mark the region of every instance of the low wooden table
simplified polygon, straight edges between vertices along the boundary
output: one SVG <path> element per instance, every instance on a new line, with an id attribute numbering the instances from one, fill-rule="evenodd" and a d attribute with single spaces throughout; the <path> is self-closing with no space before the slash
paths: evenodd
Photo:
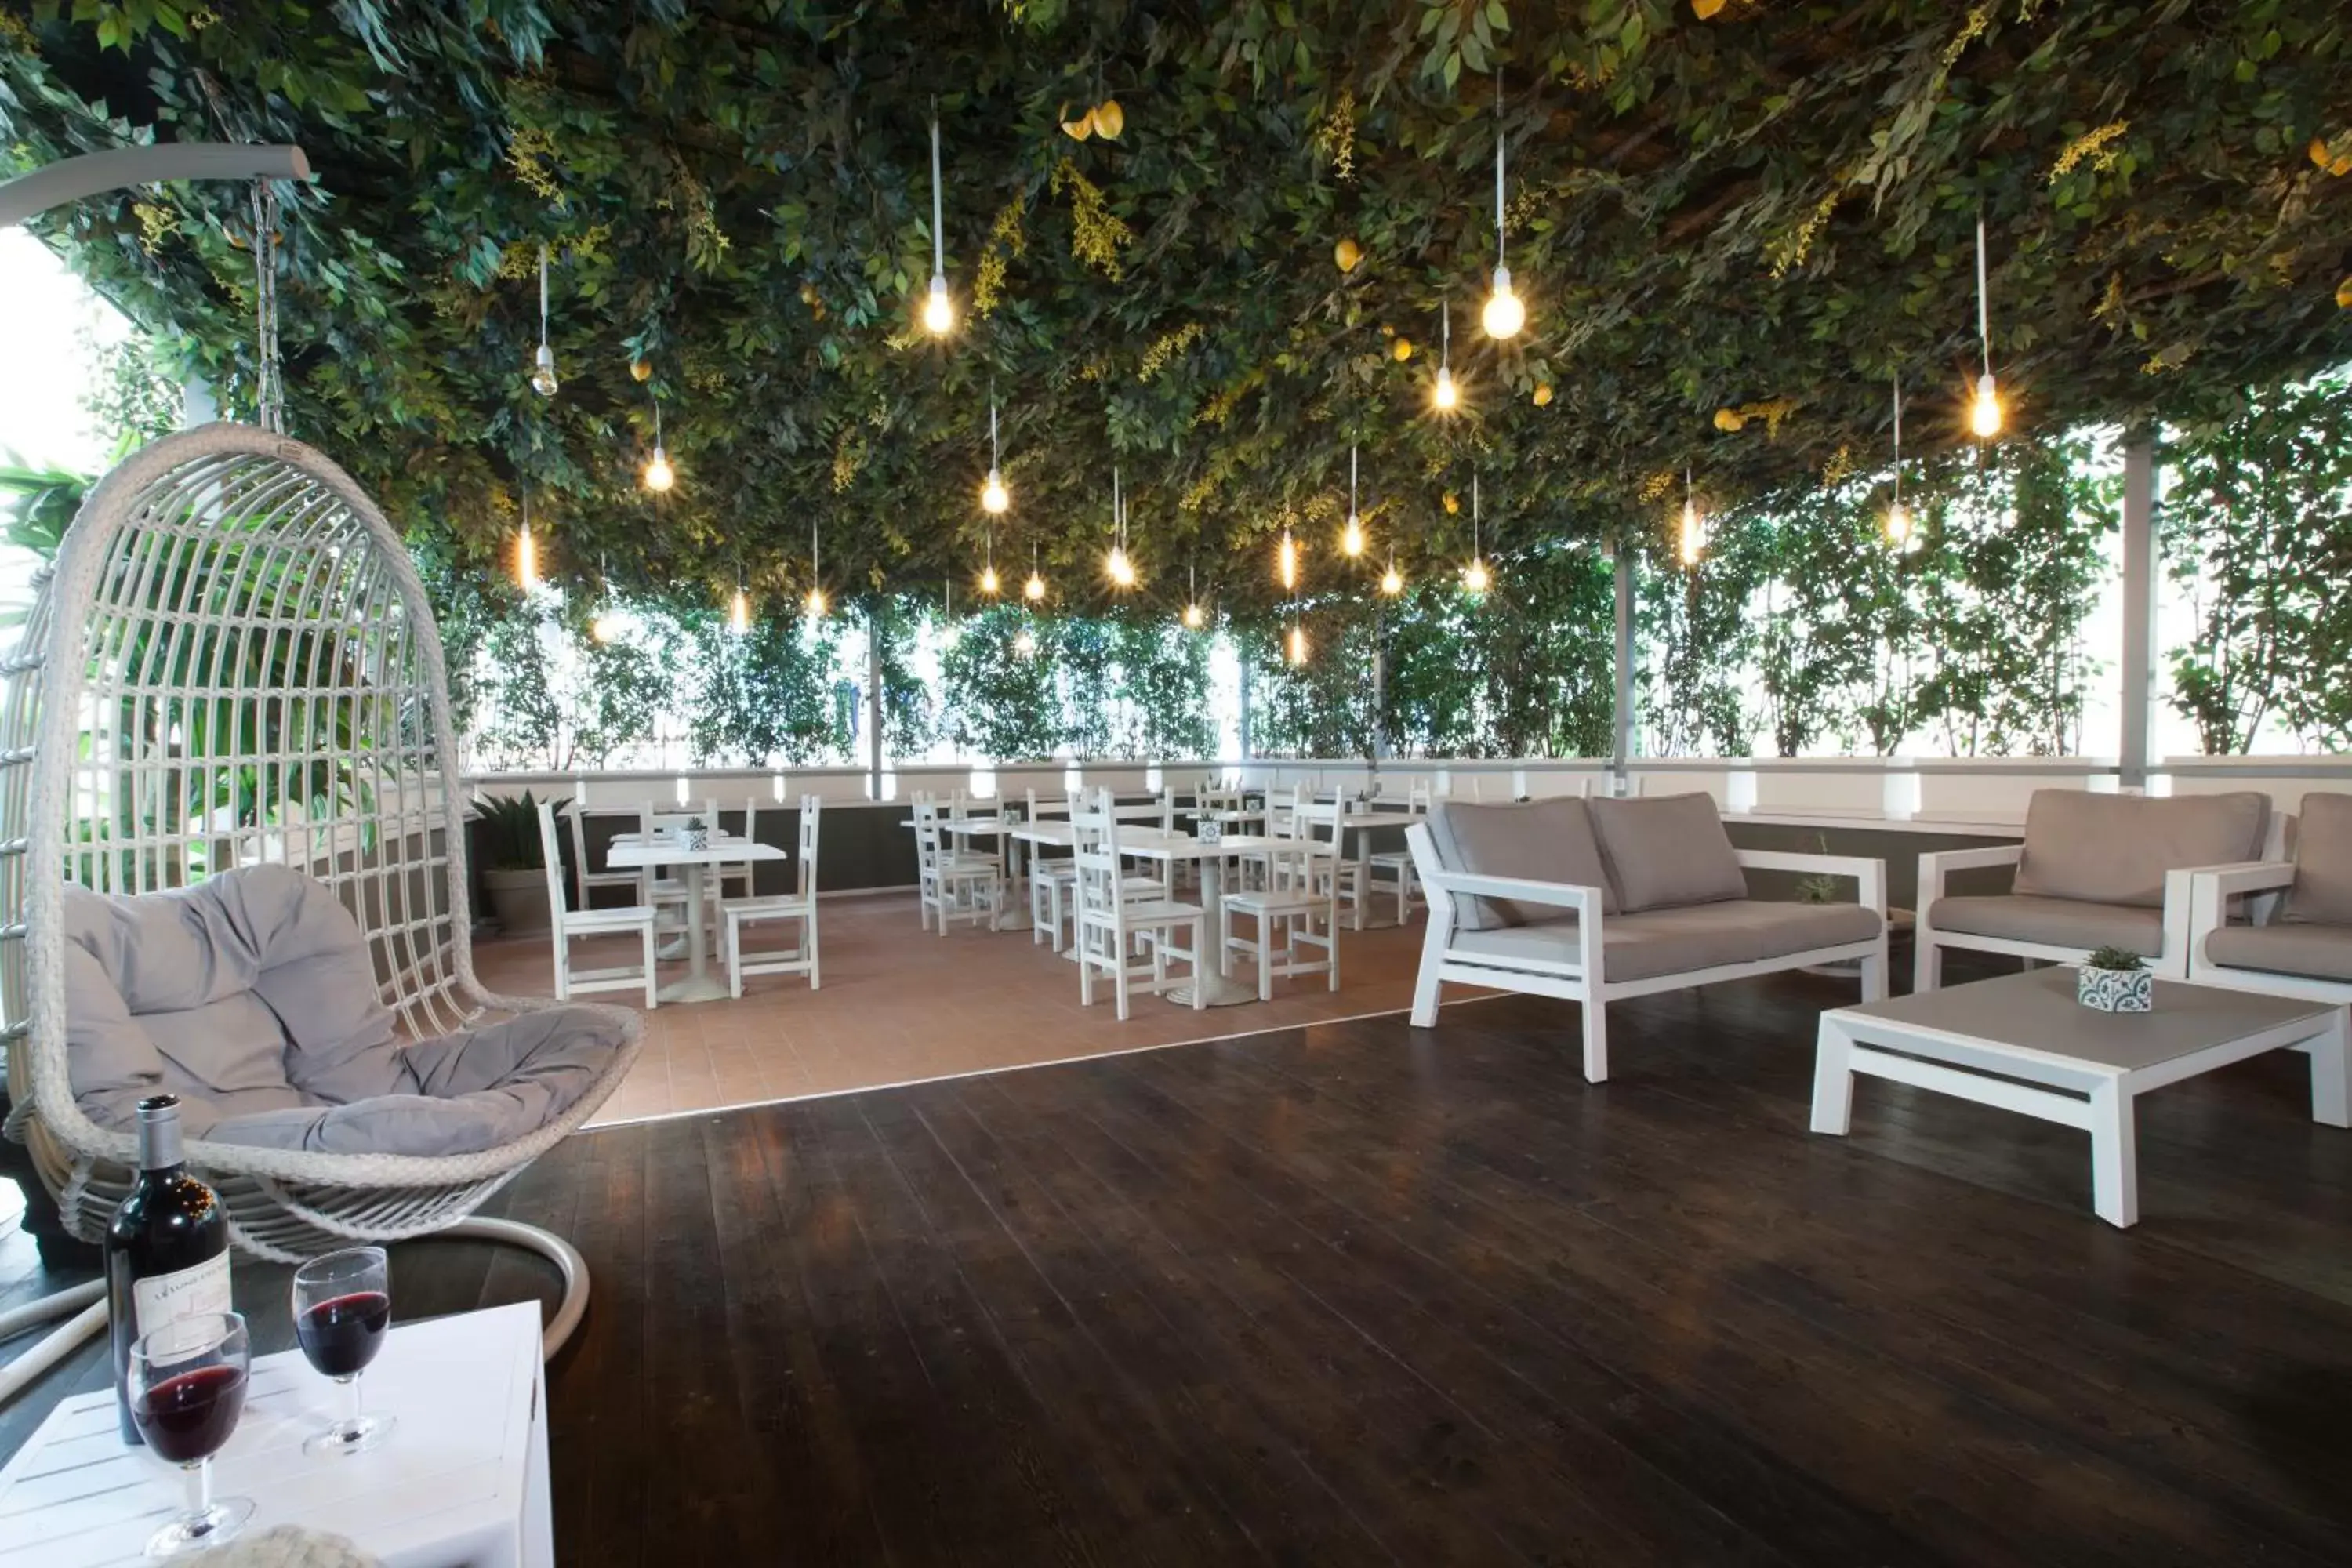
<path id="1" fill-rule="evenodd" d="M 341 1411 L 342 1391 L 293 1351 L 255 1359 L 240 1425 L 214 1463 L 216 1496 L 250 1498 L 257 1506 L 244 1536 L 289 1524 L 344 1536 L 393 1568 L 551 1568 L 552 1547 L 539 1306 L 526 1303 L 396 1326 L 362 1380 L 367 1408 L 396 1415 L 398 1425 L 380 1447 L 356 1455 L 306 1456 L 302 1442 Z M 0 1563 L 79 1568 L 142 1563 L 145 1541 L 185 1501 L 181 1472 L 120 1439 L 114 1395 L 109 1392 L 65 1399 L 0 1472 Z"/>
<path id="2" fill-rule="evenodd" d="M 2070 966 L 2050 968 L 1829 1011 L 1820 1020 L 1811 1130 L 1841 1136 L 1848 1131 L 1855 1074 L 1888 1079 L 2087 1131 L 2092 1136 L 2095 1211 L 2116 1226 L 2132 1226 L 2138 1217 L 2134 1100 L 2140 1094 L 2273 1049 L 2300 1048 L 2311 1055 L 2313 1119 L 2326 1125 L 2352 1127 L 2352 1099 L 2347 1099 L 2347 1026 L 2346 1007 L 2158 979 L 2154 1013 L 2106 1015 L 2075 1001 L 2076 973 Z"/>

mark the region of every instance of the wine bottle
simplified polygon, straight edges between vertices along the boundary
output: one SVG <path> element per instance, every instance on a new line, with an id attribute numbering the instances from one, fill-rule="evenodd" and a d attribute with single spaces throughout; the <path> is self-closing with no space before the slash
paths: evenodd
<path id="1" fill-rule="evenodd" d="M 142 1442 L 131 1417 L 126 1381 L 131 1346 L 140 1339 L 181 1319 L 232 1310 L 227 1219 L 216 1193 L 184 1169 L 178 1098 L 166 1093 L 139 1101 L 139 1173 L 111 1219 L 105 1242 L 110 1326 L 120 1424 L 126 1444 Z"/>

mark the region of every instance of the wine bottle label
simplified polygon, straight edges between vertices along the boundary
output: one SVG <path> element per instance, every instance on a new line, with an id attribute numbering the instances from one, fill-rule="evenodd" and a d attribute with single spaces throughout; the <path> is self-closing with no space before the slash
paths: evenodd
<path id="1" fill-rule="evenodd" d="M 226 1248 L 211 1258 L 181 1270 L 138 1279 L 132 1282 L 137 1335 L 142 1337 L 174 1322 L 198 1315 L 228 1313 L 232 1309 L 229 1254 Z"/>

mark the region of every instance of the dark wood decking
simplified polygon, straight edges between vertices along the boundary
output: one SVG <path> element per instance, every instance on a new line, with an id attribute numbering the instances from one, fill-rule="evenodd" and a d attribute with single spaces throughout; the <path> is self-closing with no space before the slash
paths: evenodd
<path id="1" fill-rule="evenodd" d="M 595 1269 L 595 1302 L 551 1390 L 558 1544 L 564 1563 L 2342 1563 L 2352 1509 L 2352 1134 L 2310 1124 L 2303 1058 L 2275 1056 L 2151 1097 L 2140 1110 L 2144 1224 L 2120 1234 L 2092 1217 L 2082 1135 L 1877 1082 L 1861 1085 L 1853 1138 L 1808 1135 L 1811 1018 L 1850 987 L 1787 976 L 1612 1009 L 1613 1083 L 1594 1089 L 1576 1076 L 1572 1007 L 1516 998 L 1449 1009 L 1434 1032 L 1387 1020 L 613 1130 L 574 1139 L 539 1164 L 498 1206 L 569 1232 Z M 408 1247 L 395 1262 L 396 1308 L 409 1317 L 527 1293 L 534 1266 L 473 1247 Z M 281 1271 L 240 1266 L 237 1293 L 271 1344 L 287 1341 Z M 89 1356 L 51 1378 L 50 1394 L 99 1375 Z M 47 1398 L 0 1423 L 13 1447 Z"/>

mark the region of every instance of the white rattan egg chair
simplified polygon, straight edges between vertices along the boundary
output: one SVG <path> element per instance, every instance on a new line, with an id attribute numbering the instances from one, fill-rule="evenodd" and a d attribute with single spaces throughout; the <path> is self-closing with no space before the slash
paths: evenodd
<path id="1" fill-rule="evenodd" d="M 341 468 L 301 442 L 251 427 L 217 423 L 156 440 L 109 474 L 88 497 L 40 590 L 16 655 L 0 666 L 0 897 L 13 914 L 0 935 L 0 997 L 7 1023 L 11 1122 L 74 1236 L 97 1240 L 128 1182 L 133 1138 L 99 1127 L 78 1106 L 68 1081 L 58 909 L 67 881 L 118 895 L 183 886 L 234 866 L 281 861 L 327 884 L 358 921 L 402 1037 L 421 1040 L 559 1004 L 486 994 L 472 970 L 464 819 L 442 648 L 424 590 L 396 532 Z M 221 1193 L 240 1247 L 280 1263 L 353 1243 L 460 1234 L 522 1245 L 551 1259 L 564 1277 L 564 1298 L 544 1335 L 552 1354 L 585 1310 L 588 1276 L 576 1250 L 548 1232 L 506 1220 L 469 1218 L 477 1206 L 593 1113 L 635 1058 L 640 1020 L 626 1017 L 624 1043 L 591 1089 L 552 1122 L 508 1145 L 457 1156 L 356 1155 L 191 1141 L 187 1158 Z"/>

